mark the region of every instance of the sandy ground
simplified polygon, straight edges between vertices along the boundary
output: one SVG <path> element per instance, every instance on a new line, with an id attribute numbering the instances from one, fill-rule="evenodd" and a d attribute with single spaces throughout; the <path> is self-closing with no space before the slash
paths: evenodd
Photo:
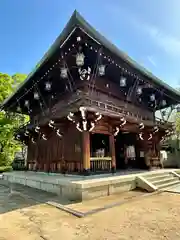
<path id="1" fill-rule="evenodd" d="M 40 239 L 49 240 L 80 240 L 84 239 L 95 240 L 125 240 L 129 239 L 136 240 L 153 240 L 157 239 L 180 240 L 180 229 L 179 225 L 180 221 L 180 195 L 165 193 L 151 196 L 121 205 L 122 206 L 115 207 L 85 218 L 76 218 L 60 210 L 42 203 L 43 204 L 37 204 L 34 200 L 26 199 L 17 195 L 9 195 L 7 188 L 0 186 L 0 240 L 42 240 Z"/>

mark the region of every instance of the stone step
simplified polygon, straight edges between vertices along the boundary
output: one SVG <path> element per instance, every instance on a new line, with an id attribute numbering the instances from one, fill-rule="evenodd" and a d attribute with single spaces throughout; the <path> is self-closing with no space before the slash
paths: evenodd
<path id="1" fill-rule="evenodd" d="M 168 183 L 165 183 L 158 186 L 158 189 L 162 189 L 173 185 L 179 184 L 180 182 L 179 180 L 175 180 Z"/>
<path id="2" fill-rule="evenodd" d="M 165 183 L 169 183 L 173 181 L 178 180 L 178 178 L 172 176 L 168 176 L 168 177 L 161 179 L 162 180 L 151 181 L 152 184 L 157 187 L 162 184 Z"/>
<path id="3" fill-rule="evenodd" d="M 170 176 L 171 176 L 170 173 L 161 173 L 157 174 L 158 173 L 144 176 L 147 180 L 152 181 L 150 180 L 161 179 L 165 177 Z"/>

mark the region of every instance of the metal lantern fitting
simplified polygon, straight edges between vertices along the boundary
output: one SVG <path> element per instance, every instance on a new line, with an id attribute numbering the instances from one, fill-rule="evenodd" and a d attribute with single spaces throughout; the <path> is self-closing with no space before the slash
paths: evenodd
<path id="1" fill-rule="evenodd" d="M 155 101 L 155 94 L 151 94 L 150 97 L 150 101 Z"/>
<path id="2" fill-rule="evenodd" d="M 162 100 L 162 106 L 166 106 L 166 102 L 167 104 L 166 100 Z"/>
<path id="3" fill-rule="evenodd" d="M 76 64 L 79 68 L 80 67 L 84 65 L 84 59 L 85 57 L 83 53 L 77 53 L 76 56 Z"/>
<path id="4" fill-rule="evenodd" d="M 51 83 L 50 82 L 46 82 L 45 85 L 45 89 L 48 91 L 52 90 L 51 89 Z"/>
<path id="5" fill-rule="evenodd" d="M 66 78 L 68 77 L 68 69 L 64 67 L 62 69 L 61 67 L 60 74 L 61 78 L 65 79 Z"/>
<path id="6" fill-rule="evenodd" d="M 126 85 L 126 78 L 125 77 L 121 77 L 120 80 L 120 87 L 125 87 Z"/>
<path id="7" fill-rule="evenodd" d="M 142 93 L 142 87 L 138 87 L 137 90 L 137 95 L 141 95 Z"/>
<path id="8" fill-rule="evenodd" d="M 37 100 L 39 99 L 39 95 L 38 92 L 34 92 L 34 99 Z"/>
<path id="9" fill-rule="evenodd" d="M 27 100 L 26 99 L 24 104 L 27 108 L 29 105 L 29 101 Z"/>
<path id="10" fill-rule="evenodd" d="M 99 76 L 101 76 L 105 75 L 105 65 L 100 65 L 98 69 Z"/>

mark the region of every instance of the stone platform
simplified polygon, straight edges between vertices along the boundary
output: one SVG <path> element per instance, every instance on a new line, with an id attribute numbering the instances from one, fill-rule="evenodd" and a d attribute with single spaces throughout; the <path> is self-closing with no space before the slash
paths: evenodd
<path id="1" fill-rule="evenodd" d="M 145 171 L 125 171 L 119 172 L 113 175 L 112 174 L 108 174 L 89 176 L 66 175 L 58 174 L 34 172 L 25 172 L 15 171 L 3 174 L 3 178 L 0 183 L 11 185 L 12 184 L 19 184 L 30 187 L 42 190 L 47 192 L 54 193 L 68 200 L 73 201 L 82 201 L 109 195 L 115 194 L 132 190 L 137 187 L 137 181 L 136 183 L 137 176 L 144 176 L 148 175 L 162 172 L 166 172 L 177 171 L 177 169 L 161 169 L 163 170 Z"/>

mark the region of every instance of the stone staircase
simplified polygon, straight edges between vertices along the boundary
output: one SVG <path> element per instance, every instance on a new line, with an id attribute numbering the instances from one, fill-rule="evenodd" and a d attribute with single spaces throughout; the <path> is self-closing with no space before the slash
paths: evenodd
<path id="1" fill-rule="evenodd" d="M 148 191 L 148 192 L 152 192 L 158 190 L 165 190 L 173 186 L 180 184 L 180 175 L 173 171 L 168 171 L 166 172 L 154 172 L 143 175 L 139 177 L 137 177 L 137 186 Z"/>

